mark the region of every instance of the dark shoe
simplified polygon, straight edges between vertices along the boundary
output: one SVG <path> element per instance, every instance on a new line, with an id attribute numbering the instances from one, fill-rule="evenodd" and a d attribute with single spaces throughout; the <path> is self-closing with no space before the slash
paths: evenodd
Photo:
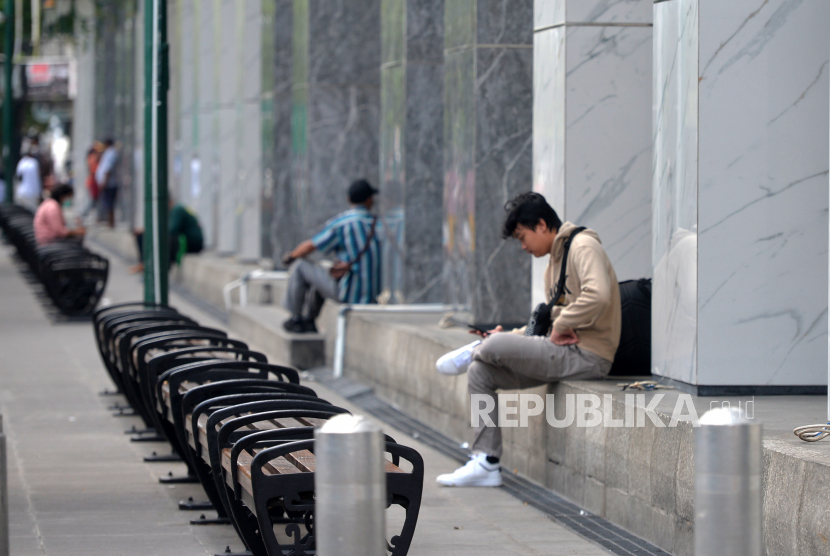
<path id="1" fill-rule="evenodd" d="M 292 317 L 283 323 L 283 328 L 287 331 L 294 333 L 302 333 L 306 332 L 306 321 L 300 318 L 296 317 Z"/>
<path id="2" fill-rule="evenodd" d="M 304 331 L 310 333 L 318 333 L 318 331 L 314 320 L 304 319 L 303 322 L 305 329 Z"/>

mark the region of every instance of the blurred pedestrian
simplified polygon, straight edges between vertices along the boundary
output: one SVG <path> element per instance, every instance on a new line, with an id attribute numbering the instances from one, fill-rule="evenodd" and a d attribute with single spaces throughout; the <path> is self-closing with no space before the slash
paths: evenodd
<path id="1" fill-rule="evenodd" d="M 42 186 L 39 161 L 32 154 L 28 149 L 23 155 L 16 168 L 16 175 L 19 181 L 15 191 L 15 200 L 16 204 L 23 206 L 35 213 L 40 203 L 42 191 Z"/>
<path id="2" fill-rule="evenodd" d="M 119 156 L 116 148 L 115 148 L 113 139 L 107 138 L 104 142 L 105 149 L 101 157 L 95 173 L 96 182 L 101 192 L 101 209 L 106 216 L 106 221 L 110 227 L 114 227 L 114 212 L 118 189 L 118 170 Z"/>
<path id="3" fill-rule="evenodd" d="M 74 192 L 71 186 L 62 185 L 54 188 L 50 197 L 43 202 L 38 208 L 33 221 L 36 242 L 38 246 L 45 245 L 63 239 L 78 237 L 83 237 L 85 230 L 82 226 L 69 230 L 64 222 L 63 208 L 70 208 L 74 197 Z"/>
<path id="4" fill-rule="evenodd" d="M 89 201 L 82 214 L 85 216 L 92 210 L 97 207 L 100 191 L 96 176 L 97 169 L 99 165 L 104 148 L 103 142 L 95 141 L 88 151 L 86 156 L 87 170 L 87 178 L 86 185 L 89 195 Z"/>

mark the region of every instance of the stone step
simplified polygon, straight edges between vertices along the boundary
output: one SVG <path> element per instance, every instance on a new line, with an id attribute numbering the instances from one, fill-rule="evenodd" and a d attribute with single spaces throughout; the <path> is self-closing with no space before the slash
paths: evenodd
<path id="1" fill-rule="evenodd" d="M 243 339 L 254 348 L 266 354 L 270 361 L 300 369 L 307 369 L 325 365 L 325 335 L 308 333 L 300 334 L 289 332 L 283 329 L 282 323 L 291 316 L 286 310 L 276 306 L 266 306 L 250 305 L 244 308 L 235 306 L 230 313 L 230 324 L 235 336 Z"/>

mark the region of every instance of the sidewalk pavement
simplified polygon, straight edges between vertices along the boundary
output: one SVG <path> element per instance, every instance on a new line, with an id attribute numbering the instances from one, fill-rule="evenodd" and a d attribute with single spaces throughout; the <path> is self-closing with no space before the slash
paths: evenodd
<path id="1" fill-rule="evenodd" d="M 184 464 L 144 463 L 141 458 L 154 452 L 169 453 L 170 447 L 162 443 L 131 443 L 124 430 L 142 425 L 137 417 L 112 417 L 106 407 L 123 398 L 97 395 L 101 390 L 112 387 L 97 353 L 90 323 L 51 322 L 34 285 L 28 283 L 13 259 L 11 246 L 0 244 L 0 406 L 7 440 L 11 553 L 16 556 L 42 555 L 83 556 L 211 555 L 223 552 L 226 546 L 240 552 L 243 546 L 230 526 L 189 526 L 200 513 L 177 511 L 177 501 L 191 497 L 199 501 L 205 498 L 198 485 L 161 485 L 157 477 L 184 474 Z M 551 521 L 547 516 L 498 489 L 449 489 L 436 487 L 435 477 L 459 464 L 384 424 L 387 433 L 422 453 L 426 468 L 424 496 L 415 537 L 409 555 L 416 556 L 512 554 L 600 556 L 609 553 Z M 127 262 L 103 252 L 110 260 L 110 276 L 105 298 L 113 304 L 142 298 L 140 277 L 127 275 Z M 228 327 L 180 297 L 171 294 L 171 304 L 207 326 Z M 310 384 L 322 397 L 358 413 L 357 409 L 318 382 Z"/>

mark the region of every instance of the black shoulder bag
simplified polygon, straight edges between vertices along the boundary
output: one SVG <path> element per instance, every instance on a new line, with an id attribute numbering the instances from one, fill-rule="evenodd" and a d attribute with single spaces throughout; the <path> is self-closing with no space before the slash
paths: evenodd
<path id="1" fill-rule="evenodd" d="M 562 295 L 565 287 L 567 261 L 571 244 L 575 236 L 585 229 L 585 227 L 576 228 L 565 242 L 564 249 L 558 282 L 556 286 L 555 292 L 549 303 L 542 303 L 537 306 L 531 315 L 525 331 L 525 336 L 547 336 L 552 326 L 552 310 Z"/>

